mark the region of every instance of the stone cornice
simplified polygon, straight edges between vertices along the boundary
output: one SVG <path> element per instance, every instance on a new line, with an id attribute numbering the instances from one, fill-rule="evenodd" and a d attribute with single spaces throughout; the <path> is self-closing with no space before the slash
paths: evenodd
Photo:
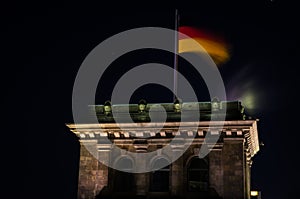
<path id="1" fill-rule="evenodd" d="M 137 129 L 141 128 L 145 129 L 146 128 L 155 128 L 163 126 L 166 128 L 170 127 L 171 128 L 178 128 L 179 126 L 184 127 L 193 127 L 197 126 L 202 127 L 216 127 L 225 126 L 223 127 L 229 126 L 239 128 L 247 127 L 252 126 L 255 121 L 258 121 L 256 120 L 236 120 L 234 121 L 208 121 L 186 122 L 178 122 L 154 123 L 156 122 L 148 123 L 110 123 L 88 124 L 66 124 L 70 129 L 74 129 L 76 128 L 79 130 L 90 129 L 88 130 L 99 129 L 103 129 L 101 130 L 108 129 L 106 130 L 111 129 L 111 130 L 116 129 L 116 130 L 121 128 L 124 129 L 132 129 L 137 128 Z"/>
<path id="2" fill-rule="evenodd" d="M 202 143 L 207 133 L 220 136 L 220 138 L 229 139 L 244 139 L 248 146 L 248 153 L 252 158 L 259 150 L 259 144 L 257 128 L 257 120 L 239 120 L 235 121 L 209 121 L 187 122 L 180 122 L 152 123 L 122 123 L 118 124 L 114 123 L 90 124 L 66 124 L 70 129 L 74 133 L 79 137 L 81 142 L 87 142 L 93 140 L 97 140 L 101 143 L 102 138 L 108 138 L 117 142 L 123 140 L 127 142 L 139 138 L 148 139 L 149 143 L 161 140 L 165 142 L 171 141 L 175 136 L 184 138 L 187 141 L 191 141 L 194 139 L 194 143 Z M 179 125 L 185 130 L 178 131 Z M 195 131 L 195 126 L 199 127 Z M 160 129 L 162 125 L 164 127 Z"/>

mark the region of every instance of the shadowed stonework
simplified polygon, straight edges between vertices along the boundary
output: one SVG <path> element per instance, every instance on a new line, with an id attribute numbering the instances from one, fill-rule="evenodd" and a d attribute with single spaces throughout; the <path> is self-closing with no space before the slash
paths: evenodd
<path id="1" fill-rule="evenodd" d="M 136 104 L 129 105 L 129 112 L 134 123 L 124 120 L 121 125 L 122 129 L 116 124 L 111 112 L 112 108 L 118 113 L 119 121 L 122 120 L 122 113 L 126 105 L 102 105 L 90 106 L 95 109 L 100 124 L 75 124 L 67 124 L 71 131 L 79 137 L 81 145 L 78 192 L 78 199 L 97 198 L 189 198 L 197 198 L 250 199 L 250 182 L 252 158 L 259 150 L 257 127 L 257 120 L 247 118 L 240 102 L 235 101 L 231 102 L 199 102 L 200 118 L 196 121 L 189 121 L 189 118 L 180 119 L 180 110 L 188 111 L 193 114 L 193 107 L 186 103 L 182 103 L 180 107 L 173 104 L 161 104 L 167 114 L 166 122 L 162 125 L 152 121 L 150 125 L 145 126 L 150 123 L 149 109 L 156 104 L 146 104 L 141 108 Z M 218 118 L 218 110 L 226 106 L 226 121 L 210 121 L 211 117 Z M 134 173 L 135 165 L 151 168 L 151 172 L 143 173 Z M 130 152 L 144 154 L 153 152 L 150 158 L 143 158 L 135 159 Z M 207 147 L 211 152 L 203 158 L 199 158 L 200 147 Z M 217 143 L 211 143 L 209 139 L 204 139 L 207 134 L 214 136 L 219 136 Z M 190 130 L 194 124 L 198 126 L 197 130 Z M 154 127 L 160 125 L 164 126 L 159 131 Z M 115 170 L 105 165 L 114 165 Z M 183 130 L 178 131 L 179 126 L 184 126 Z M 176 154 L 184 154 L 177 159 Z M 122 167 L 122 171 L 117 170 L 118 166 Z M 111 142 L 104 141 L 107 137 Z M 172 146 L 166 149 L 167 144 Z"/>

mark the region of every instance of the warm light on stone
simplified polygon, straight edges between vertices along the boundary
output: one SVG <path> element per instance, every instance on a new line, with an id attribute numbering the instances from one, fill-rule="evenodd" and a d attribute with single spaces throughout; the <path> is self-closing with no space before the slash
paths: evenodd
<path id="1" fill-rule="evenodd" d="M 167 117 L 165 123 L 155 122 L 144 122 L 149 120 L 148 109 L 158 104 L 146 104 L 147 108 L 141 107 L 137 104 L 130 104 L 129 109 L 133 122 L 115 123 L 104 111 L 97 113 L 99 124 L 67 124 L 71 131 L 79 137 L 81 145 L 78 186 L 78 199 L 89 198 L 122 198 L 127 197 L 132 198 L 136 196 L 162 198 L 176 197 L 183 198 L 200 198 L 209 195 L 214 198 L 233 199 L 248 199 L 252 196 L 260 195 L 257 191 L 251 191 L 250 184 L 252 159 L 259 150 L 259 144 L 256 119 L 245 119 L 243 108 L 240 102 L 218 102 L 218 107 L 223 107 L 222 103 L 226 103 L 227 113 L 226 121 L 209 121 L 210 115 L 218 116 L 219 112 L 211 110 L 211 104 L 204 102 L 199 102 L 200 112 L 199 120 L 191 120 L 180 121 L 180 112 L 174 111 L 174 104 L 160 104 L 167 111 Z M 157 167 L 160 162 L 170 162 L 168 167 L 159 168 L 153 172 L 139 173 L 130 173 L 137 165 L 141 168 Z M 182 103 L 182 111 L 193 112 L 193 106 L 188 103 Z M 123 167 L 126 172 L 122 172 L 105 166 L 110 162 L 114 165 Z M 202 147 L 206 147 L 210 151 L 204 158 L 199 158 L 199 154 Z M 221 137 L 215 144 L 211 144 L 209 139 L 205 139 L 206 135 Z M 143 158 L 136 159 L 128 152 L 141 154 Z M 103 105 L 96 105 L 97 110 L 103 110 Z M 172 161 L 176 154 L 182 154 L 179 158 Z M 146 153 L 153 153 L 152 158 L 147 158 Z M 123 106 L 114 105 L 121 112 Z M 198 130 L 191 130 L 193 126 L 197 126 Z M 191 142 L 188 148 L 185 148 L 187 142 Z M 179 130 L 179 125 L 183 126 L 183 129 Z M 109 137 L 109 142 L 103 141 Z M 156 129 L 159 125 L 163 129 Z M 101 131 L 94 130 L 101 127 Z M 100 158 L 101 162 L 96 159 Z"/>

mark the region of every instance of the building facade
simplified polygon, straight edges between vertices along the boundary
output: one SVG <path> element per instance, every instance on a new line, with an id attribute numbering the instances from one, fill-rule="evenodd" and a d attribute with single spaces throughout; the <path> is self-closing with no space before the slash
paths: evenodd
<path id="1" fill-rule="evenodd" d="M 158 104 L 149 104 L 144 101 L 139 104 L 126 105 L 129 109 L 130 116 L 134 122 L 116 122 L 112 114 L 112 108 L 118 113 L 119 121 L 122 120 L 122 112 L 126 110 L 124 105 L 112 105 L 108 102 L 103 105 L 98 105 L 91 107 L 96 111 L 99 124 L 67 124 L 71 131 L 78 136 L 81 145 L 80 154 L 78 188 L 78 199 L 97 198 L 133 198 L 137 197 L 144 198 L 212 198 L 235 199 L 250 199 L 250 186 L 252 158 L 259 150 L 259 144 L 256 119 L 247 119 L 243 107 L 239 101 L 225 102 L 214 101 L 196 103 L 199 108 L 193 109 L 195 103 L 180 103 L 160 104 L 166 111 L 166 123 L 151 121 L 149 110 Z M 199 111 L 199 119 L 190 121 L 189 118 L 181 119 L 182 110 L 194 115 L 193 111 Z M 203 157 L 198 157 L 202 147 L 206 147 L 210 152 Z M 135 171 L 137 165 L 148 169 L 149 172 L 140 173 Z M 211 120 L 211 118 L 219 115 L 224 114 L 225 121 Z M 218 138 L 216 144 L 205 137 L 209 134 Z M 134 158 L 133 153 L 145 154 L 145 158 Z M 122 170 L 118 170 L 118 165 L 122 165 Z M 163 126 L 158 132 L 157 126 Z M 226 106 L 226 113 L 221 111 Z M 112 168 L 106 165 L 114 165 Z"/>

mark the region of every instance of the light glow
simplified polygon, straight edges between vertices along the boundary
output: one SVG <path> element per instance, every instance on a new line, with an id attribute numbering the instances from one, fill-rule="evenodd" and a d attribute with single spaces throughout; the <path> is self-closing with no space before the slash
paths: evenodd
<path id="1" fill-rule="evenodd" d="M 258 191 L 251 191 L 250 194 L 252 196 L 258 196 L 259 195 Z"/>

